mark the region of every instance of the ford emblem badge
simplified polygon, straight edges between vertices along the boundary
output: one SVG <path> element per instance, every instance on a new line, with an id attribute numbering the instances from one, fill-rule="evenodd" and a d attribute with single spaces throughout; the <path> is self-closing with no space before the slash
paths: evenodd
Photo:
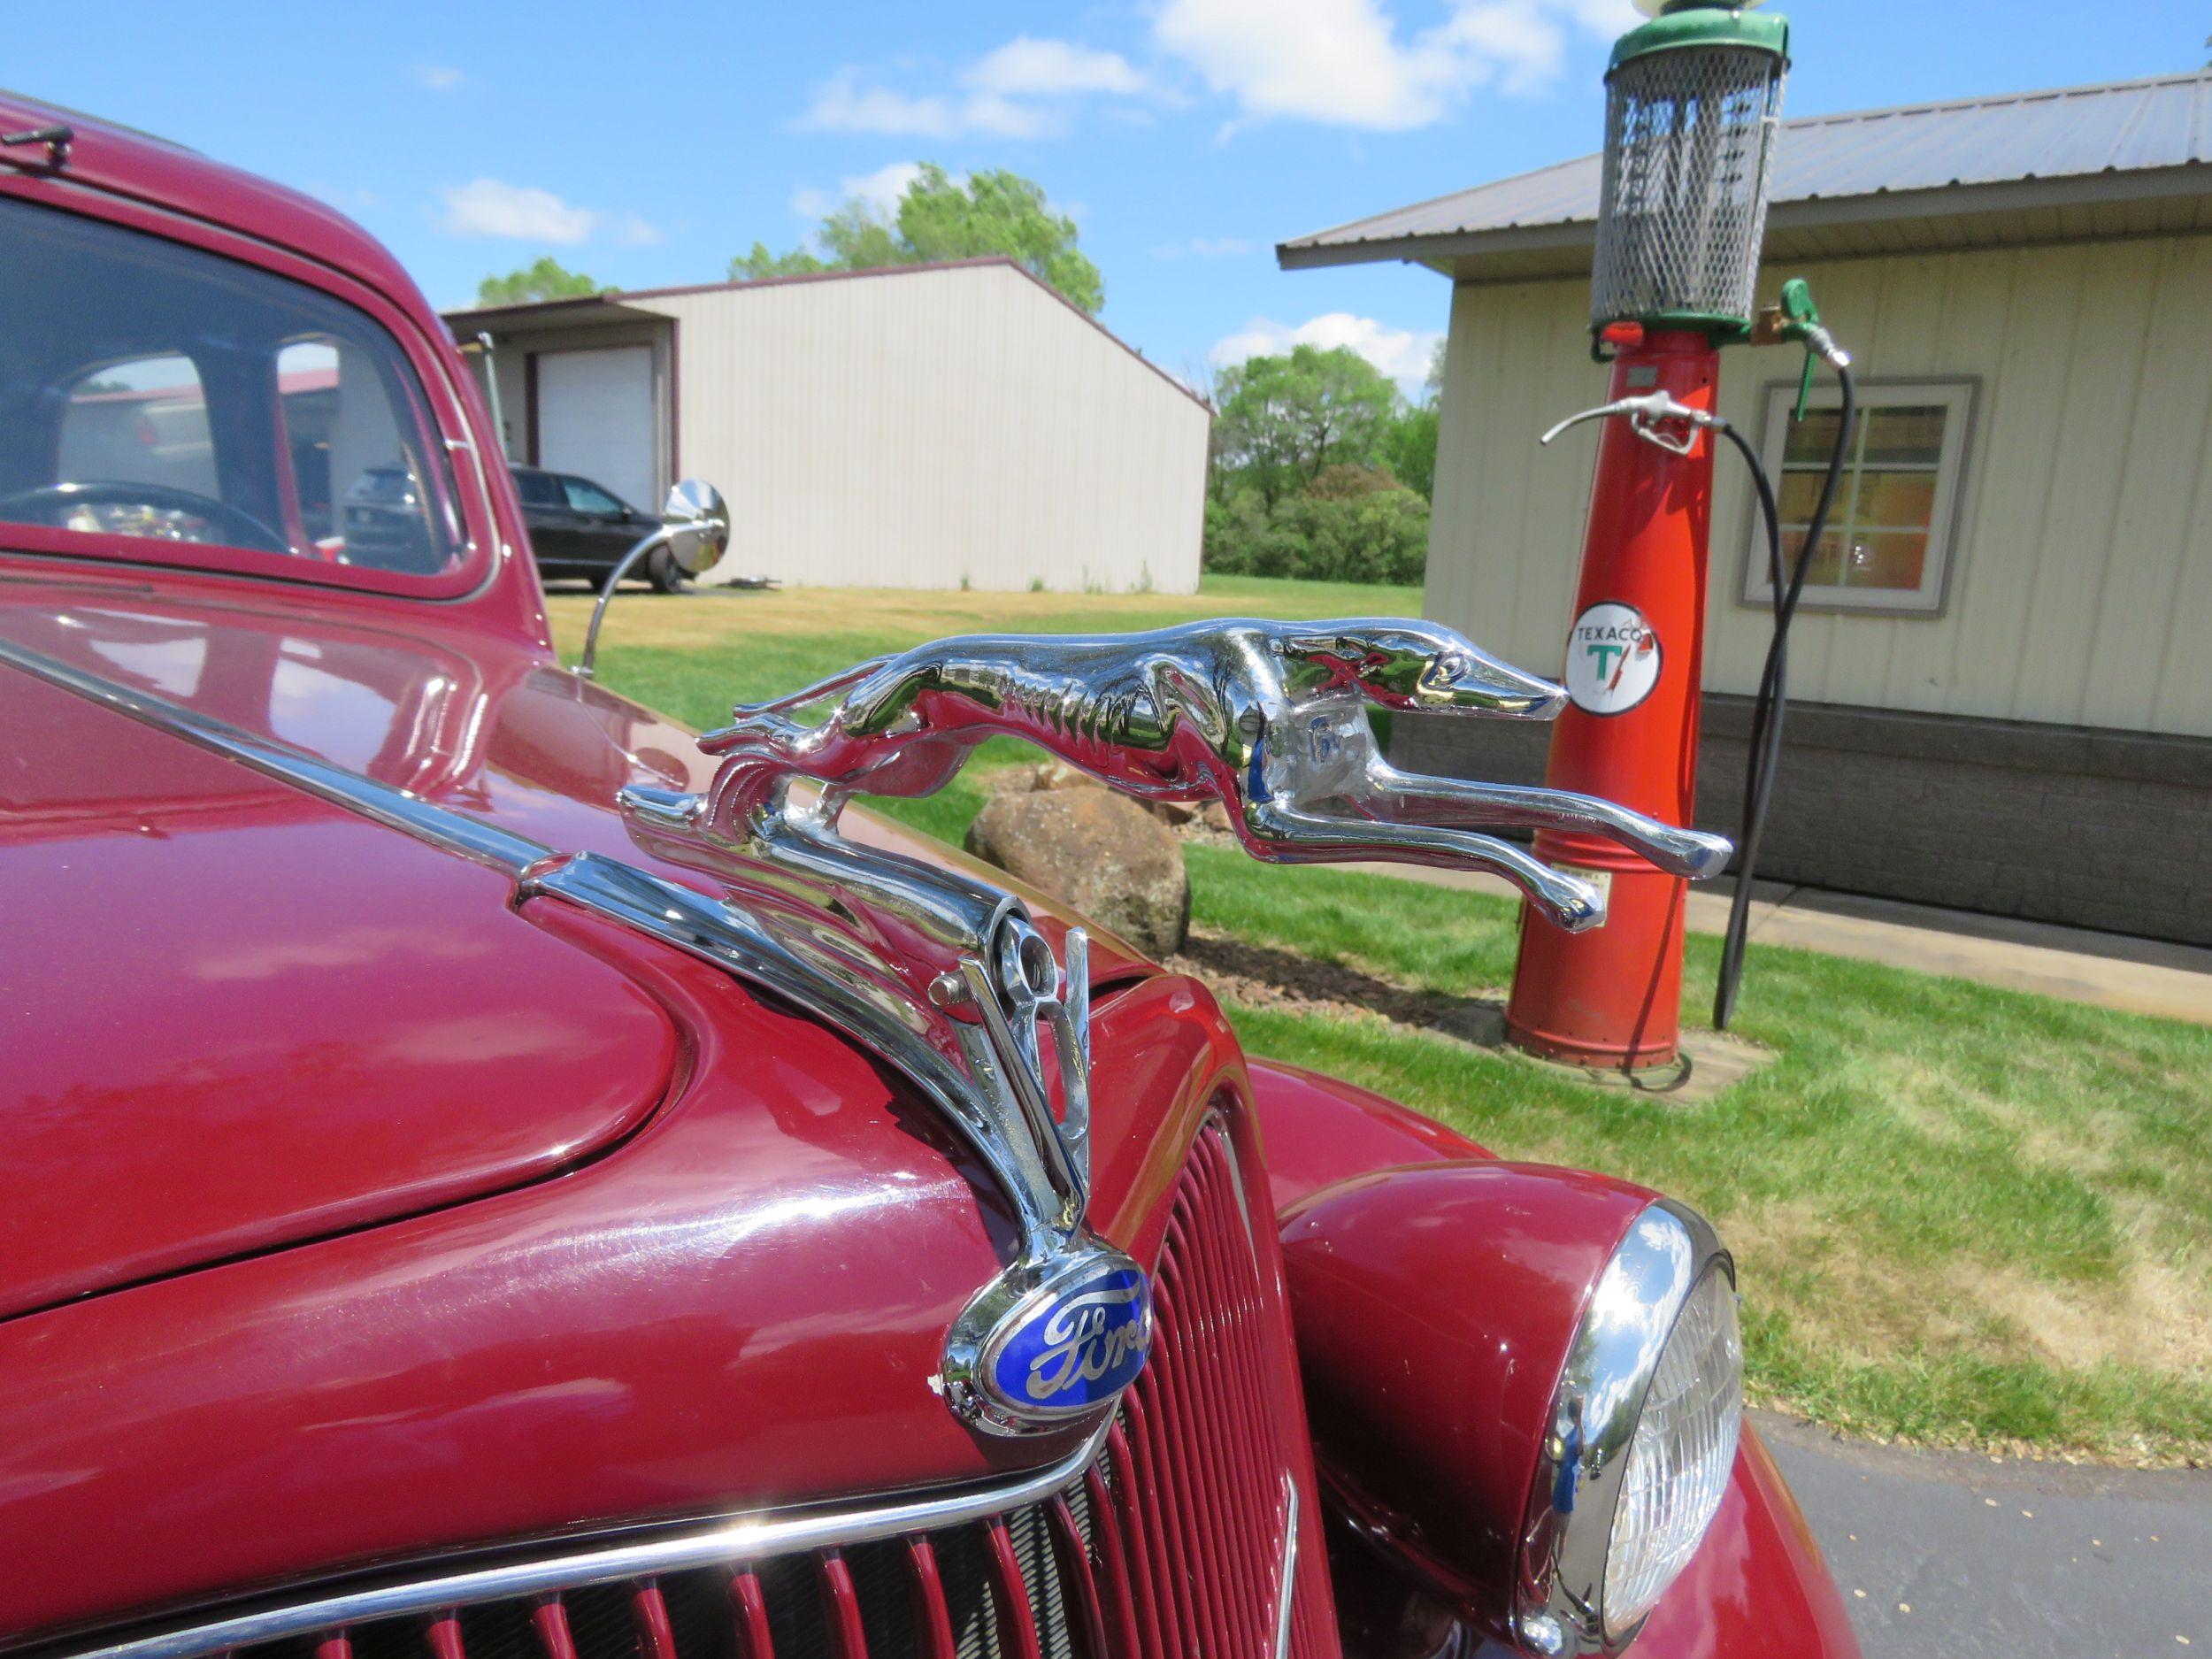
<path id="1" fill-rule="evenodd" d="M 1143 1272 L 1133 1266 L 1116 1264 L 1036 1302 L 989 1345 L 987 1363 L 990 1385 L 1003 1402 L 1023 1412 L 1079 1414 L 1111 1401 L 1135 1378 L 1144 1363 L 1150 1340 L 1149 1289 Z"/>
<path id="2" fill-rule="evenodd" d="M 948 1355 L 956 1408 L 1000 1432 L 1039 1432 L 1095 1413 L 1115 1401 L 1142 1371 L 1153 1337 L 1149 1279 L 1134 1261 L 1092 1239 L 1073 1256 L 1053 1263 L 1010 1300 L 987 1295 L 960 1324 L 980 1337 L 970 1348 L 957 1326 Z"/>

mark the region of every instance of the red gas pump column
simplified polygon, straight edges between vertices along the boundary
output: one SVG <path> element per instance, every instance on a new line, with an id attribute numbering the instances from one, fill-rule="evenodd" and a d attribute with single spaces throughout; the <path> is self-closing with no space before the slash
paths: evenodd
<path id="1" fill-rule="evenodd" d="M 1571 701 L 1553 728 L 1546 785 L 1606 797 L 1676 826 L 1689 826 L 1694 803 L 1713 465 L 1712 436 L 1702 427 L 1669 427 L 1693 438 L 1687 455 L 1674 455 L 1619 417 L 1604 419 L 1563 677 Z M 1543 832 L 1534 838 L 1537 856 L 1589 878 L 1609 891 L 1604 925 L 1571 935 L 1524 911 L 1519 957 L 1507 1014 L 1508 1034 L 1515 1044 L 1544 1057 L 1608 1070 L 1640 1070 L 1672 1064 L 1678 1048 L 1686 879 L 1661 872 L 1612 841 L 1594 835 Z M 1662 330 L 1622 350 L 1613 367 L 1612 400 L 1663 391 L 1693 410 L 1711 411 L 1717 391 L 1718 349 L 1704 333 Z"/>

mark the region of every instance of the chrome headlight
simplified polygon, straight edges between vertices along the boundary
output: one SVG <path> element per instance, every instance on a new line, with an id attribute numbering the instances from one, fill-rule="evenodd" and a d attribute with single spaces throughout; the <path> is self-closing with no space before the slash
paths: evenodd
<path id="1" fill-rule="evenodd" d="M 1530 1651 L 1547 1655 L 1616 1652 L 1626 1644 L 1693 1555 L 1720 1506 L 1735 1458 L 1742 1413 L 1742 1361 L 1732 1263 L 1702 1217 L 1663 1198 L 1640 1213 L 1605 1266 L 1573 1340 L 1557 1390 L 1525 1525 L 1516 1632 Z"/>

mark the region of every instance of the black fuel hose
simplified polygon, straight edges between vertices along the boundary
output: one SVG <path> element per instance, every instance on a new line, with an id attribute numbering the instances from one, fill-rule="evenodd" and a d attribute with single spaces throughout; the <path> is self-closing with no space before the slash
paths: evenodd
<path id="1" fill-rule="evenodd" d="M 1758 493 L 1767 541 L 1774 611 L 1774 629 L 1754 706 L 1736 865 L 1736 878 L 1717 987 L 1713 1018 L 1716 1029 L 1729 1028 L 1740 985 L 1754 878 L 1780 757 L 1787 681 L 1787 639 L 1816 549 L 1825 528 L 1847 458 L 1856 411 L 1855 383 L 1847 364 L 1837 365 L 1840 401 L 1837 433 L 1822 488 L 1786 583 L 1777 505 L 1772 482 L 1754 447 L 1731 426 L 1720 428 L 1745 457 Z"/>

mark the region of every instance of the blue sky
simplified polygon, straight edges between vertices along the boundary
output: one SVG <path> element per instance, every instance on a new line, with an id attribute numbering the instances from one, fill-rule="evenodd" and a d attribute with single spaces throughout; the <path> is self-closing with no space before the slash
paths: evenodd
<path id="1" fill-rule="evenodd" d="M 1284 274 L 1271 259 L 1275 241 L 1595 149 L 1606 45 L 1631 15 L 1626 0 L 1144 0 L 1132 4 L 707 4 L 700 0 L 609 5 L 386 0 L 373 9 L 282 3 L 20 7 L 11 19 L 5 80 L 17 89 L 146 127 L 332 200 L 390 244 L 437 303 L 466 302 L 479 278 L 551 253 L 604 282 L 634 288 L 715 280 L 756 239 L 785 248 L 844 194 L 892 189 L 915 161 L 1012 168 L 1037 179 L 1073 218 L 1107 284 L 1106 323 L 1155 360 L 1179 373 L 1293 336 L 1352 344 L 1413 383 L 1448 311 L 1443 279 L 1399 265 Z M 2203 65 L 2212 4 L 2156 0 L 2085 13 L 2041 0 L 1797 0 L 1790 114 L 2182 71 Z"/>

